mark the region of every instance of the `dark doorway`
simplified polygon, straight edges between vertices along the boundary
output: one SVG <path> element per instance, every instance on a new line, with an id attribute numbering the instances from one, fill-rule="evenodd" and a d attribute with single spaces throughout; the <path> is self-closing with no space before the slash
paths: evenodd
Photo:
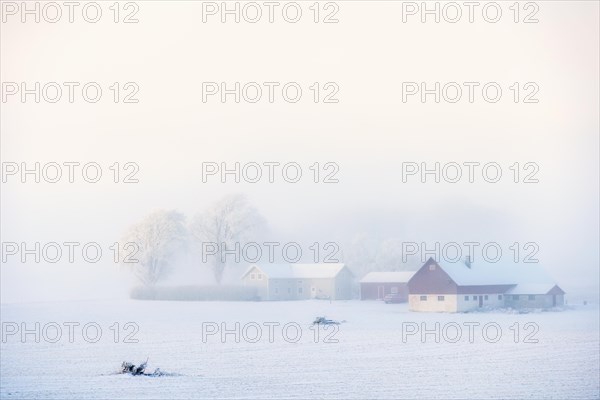
<path id="1" fill-rule="evenodd" d="M 556 295 L 551 296 L 553 297 L 553 307 L 555 307 L 557 303 L 556 299 Z"/>
<path id="2" fill-rule="evenodd" d="M 483 305 L 483 296 L 479 295 L 481 296 L 478 296 L 479 303 L 479 307 L 482 307 Z"/>

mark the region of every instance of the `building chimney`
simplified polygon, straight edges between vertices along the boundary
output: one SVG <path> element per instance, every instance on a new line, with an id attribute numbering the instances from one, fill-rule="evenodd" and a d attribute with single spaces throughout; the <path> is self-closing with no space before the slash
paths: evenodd
<path id="1" fill-rule="evenodd" d="M 468 256 L 466 257 L 464 262 L 466 266 L 470 269 L 472 268 L 472 265 L 470 256 Z"/>

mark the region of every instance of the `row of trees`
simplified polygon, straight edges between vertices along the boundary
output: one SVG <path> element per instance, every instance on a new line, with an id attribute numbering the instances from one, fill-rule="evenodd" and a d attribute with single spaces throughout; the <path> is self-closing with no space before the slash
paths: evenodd
<path id="1" fill-rule="evenodd" d="M 263 229 L 265 220 L 243 195 L 231 195 L 224 198 L 203 212 L 198 214 L 187 225 L 185 216 L 179 212 L 162 210 L 154 212 L 129 229 L 120 242 L 122 247 L 120 252 L 121 262 L 132 269 L 139 280 L 145 285 L 153 285 L 168 275 L 173 269 L 173 261 L 177 259 L 177 255 L 189 250 L 189 246 L 199 246 L 202 242 L 223 243 L 230 245 L 237 241 L 242 242 L 249 239 Z M 217 284 L 222 281 L 225 264 L 218 253 L 211 259 L 210 266 Z"/>
<path id="2" fill-rule="evenodd" d="M 402 239 L 398 238 L 388 238 L 381 240 L 376 239 L 371 235 L 367 233 L 360 233 L 355 235 L 351 241 L 345 246 L 344 259 L 346 263 L 356 277 L 361 278 L 367 273 L 373 271 L 399 271 L 412 270 L 420 266 L 420 262 L 419 257 L 414 256 L 407 259 L 402 255 Z"/>
<path id="3" fill-rule="evenodd" d="M 185 216 L 178 212 L 161 210 L 154 212 L 135 225 L 131 226 L 122 239 L 120 255 L 122 263 L 133 270 L 140 282 L 149 286 L 154 285 L 174 270 L 174 264 L 181 254 L 200 249 L 201 245 L 206 242 L 224 244 L 216 249 L 217 253 L 207 261 L 217 283 L 221 284 L 226 266 L 221 253 L 227 248 L 233 248 L 236 242 L 243 243 L 257 240 L 265 231 L 266 221 L 258 211 L 247 200 L 243 195 L 231 195 L 222 199 L 187 222 Z M 405 270 L 414 267 L 413 263 L 402 260 L 401 247 L 401 240 L 392 238 L 381 241 L 373 239 L 371 235 L 365 233 L 357 235 L 348 243 L 343 246 L 346 250 L 341 252 L 340 257 L 358 278 L 371 271 Z"/>

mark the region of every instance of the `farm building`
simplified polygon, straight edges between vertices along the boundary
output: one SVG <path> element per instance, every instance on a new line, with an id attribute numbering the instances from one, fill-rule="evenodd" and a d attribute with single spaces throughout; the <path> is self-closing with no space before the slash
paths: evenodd
<path id="1" fill-rule="evenodd" d="M 408 301 L 408 288 L 407 284 L 411 277 L 414 275 L 415 271 L 400 271 L 396 272 L 371 272 L 364 276 L 360 283 L 360 300 L 382 300 L 386 294 L 398 294 L 402 297 L 402 301 Z"/>
<path id="2" fill-rule="evenodd" d="M 430 312 L 462 312 L 485 307 L 540 308 L 546 308 L 564 305 L 564 291 L 558 287 L 540 267 L 536 265 L 503 266 L 491 264 L 451 263 L 439 263 L 430 258 L 415 274 L 408 282 L 409 294 L 409 307 L 411 311 Z"/>
<path id="3" fill-rule="evenodd" d="M 505 306 L 513 308 L 547 308 L 564 305 L 564 296 L 565 292 L 558 286 L 551 282 L 550 283 L 540 284 L 520 284 L 505 293 Z"/>
<path id="4" fill-rule="evenodd" d="M 243 285 L 257 287 L 258 295 L 261 300 L 298 300 L 315 298 L 339 300 L 352 299 L 352 289 L 353 275 L 345 265 L 340 263 L 323 263 L 319 264 L 267 264 L 263 265 L 253 264 L 248 269 L 241 277 Z"/>

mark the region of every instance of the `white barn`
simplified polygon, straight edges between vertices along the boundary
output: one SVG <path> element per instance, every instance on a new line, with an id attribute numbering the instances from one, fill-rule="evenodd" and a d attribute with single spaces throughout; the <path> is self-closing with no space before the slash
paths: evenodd
<path id="1" fill-rule="evenodd" d="M 256 287 L 258 295 L 261 300 L 298 300 L 316 298 L 324 299 L 343 300 L 352 298 L 352 291 L 353 275 L 343 263 L 321 263 L 319 264 L 252 264 L 241 277 L 242 285 Z"/>

